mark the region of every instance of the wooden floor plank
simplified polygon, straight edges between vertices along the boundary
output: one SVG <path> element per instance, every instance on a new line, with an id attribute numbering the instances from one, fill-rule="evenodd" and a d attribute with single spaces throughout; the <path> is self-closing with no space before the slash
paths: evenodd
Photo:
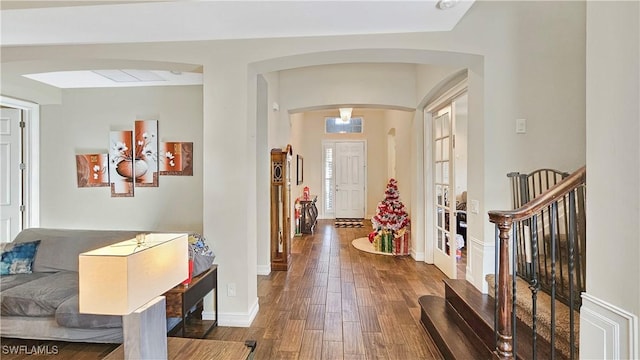
<path id="1" fill-rule="evenodd" d="M 343 347 L 342 342 L 330 341 L 324 341 L 323 343 L 322 360 L 341 360 L 344 358 Z"/>
<path id="2" fill-rule="evenodd" d="M 303 333 L 305 326 L 305 320 L 288 320 L 282 334 L 280 346 L 279 351 L 284 352 L 299 352 L 302 341 Z"/>
<path id="3" fill-rule="evenodd" d="M 385 343 L 384 339 L 381 333 L 377 332 L 363 332 L 363 338 L 365 346 L 366 358 L 369 359 L 389 359 L 389 355 L 387 351 L 387 347 Z"/>
<path id="4" fill-rule="evenodd" d="M 323 339 L 323 330 L 304 330 L 302 342 L 301 347 L 299 354 L 299 360 L 312 360 L 321 359 L 322 355 Z"/>
<path id="5" fill-rule="evenodd" d="M 323 305 L 310 305 L 309 307 L 308 316 L 307 316 L 305 329 L 310 330 L 323 330 L 324 326 L 325 306 Z"/>
<path id="6" fill-rule="evenodd" d="M 325 315 L 324 335 L 323 340 L 326 341 L 342 341 L 343 337 L 342 330 L 342 313 L 328 312 Z"/>
<path id="7" fill-rule="evenodd" d="M 341 293 L 329 292 L 327 293 L 326 310 L 328 312 L 342 312 L 341 299 Z"/>
<path id="8" fill-rule="evenodd" d="M 377 312 L 375 307 L 359 307 L 359 312 L 360 320 L 363 332 L 381 332 L 380 324 L 379 324 L 377 316 Z"/>
<path id="9" fill-rule="evenodd" d="M 361 326 L 359 322 L 343 322 L 344 354 L 355 355 L 365 355 L 364 342 L 362 334 Z"/>

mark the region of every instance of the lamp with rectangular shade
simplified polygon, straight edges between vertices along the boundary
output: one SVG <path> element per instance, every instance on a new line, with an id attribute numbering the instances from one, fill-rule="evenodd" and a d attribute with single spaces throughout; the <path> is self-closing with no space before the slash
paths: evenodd
<path id="1" fill-rule="evenodd" d="M 79 311 L 82 313 L 123 316 L 124 350 L 126 359 L 167 359 L 166 314 L 165 298 L 161 295 L 183 281 L 188 277 L 188 234 L 145 234 L 133 239 L 79 254 Z"/>

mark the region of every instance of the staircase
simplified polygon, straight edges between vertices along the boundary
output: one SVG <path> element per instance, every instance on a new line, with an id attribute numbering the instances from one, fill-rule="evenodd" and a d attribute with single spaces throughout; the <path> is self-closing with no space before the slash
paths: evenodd
<path id="1" fill-rule="evenodd" d="M 585 206 L 586 168 L 583 167 L 549 187 L 536 185 L 546 189 L 514 210 L 489 211 L 489 220 L 496 225 L 496 275 L 488 277 L 491 296 L 482 294 L 465 280 L 444 280 L 445 297 L 425 296 L 419 298 L 421 309 L 421 322 L 446 359 L 577 359 L 580 298 L 585 282 Z M 527 175 L 522 180 L 529 183 Z"/>
<path id="2" fill-rule="evenodd" d="M 488 295 L 484 295 L 466 280 L 454 280 L 448 279 L 444 281 L 445 291 L 445 298 L 429 295 L 420 297 L 419 302 L 421 309 L 421 322 L 436 344 L 445 359 L 494 359 L 493 349 L 495 349 L 494 322 L 495 314 L 494 299 Z M 515 354 L 517 359 L 527 360 L 536 358 L 541 359 L 551 359 L 551 347 L 546 340 L 538 338 L 535 357 L 532 348 L 532 330 L 521 321 L 517 321 L 516 331 L 518 335 Z M 556 359 L 565 359 L 564 354 L 556 353 Z"/>

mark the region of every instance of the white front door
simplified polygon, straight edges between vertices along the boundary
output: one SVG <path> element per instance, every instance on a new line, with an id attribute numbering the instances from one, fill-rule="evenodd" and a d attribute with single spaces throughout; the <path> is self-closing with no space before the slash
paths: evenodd
<path id="1" fill-rule="evenodd" d="M 365 214 L 365 157 L 364 142 L 358 141 L 353 142 L 336 142 L 336 172 L 335 189 L 336 199 L 335 218 L 364 218 Z"/>
<path id="2" fill-rule="evenodd" d="M 453 128 L 450 105 L 434 114 L 432 128 L 433 159 L 434 199 L 434 245 L 434 264 L 447 276 L 452 279 L 456 279 L 456 249 L 455 194 L 453 154 Z"/>
<path id="3" fill-rule="evenodd" d="M 0 228 L 0 242 L 10 242 L 22 228 L 22 214 L 21 210 L 22 200 L 22 188 L 23 190 L 21 165 L 22 161 L 22 128 L 20 127 L 21 115 L 21 110 L 10 108 L 1 108 L 0 113 Z"/>

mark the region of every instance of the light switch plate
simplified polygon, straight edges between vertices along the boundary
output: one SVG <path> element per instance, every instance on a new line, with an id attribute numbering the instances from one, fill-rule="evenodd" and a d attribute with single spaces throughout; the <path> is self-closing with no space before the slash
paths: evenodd
<path id="1" fill-rule="evenodd" d="M 479 212 L 479 204 L 478 200 L 470 200 L 469 207 L 470 212 L 474 214 L 478 214 Z"/>
<path id="2" fill-rule="evenodd" d="M 521 134 L 523 134 L 527 132 L 526 121 L 526 119 L 516 119 L 516 133 Z"/>

